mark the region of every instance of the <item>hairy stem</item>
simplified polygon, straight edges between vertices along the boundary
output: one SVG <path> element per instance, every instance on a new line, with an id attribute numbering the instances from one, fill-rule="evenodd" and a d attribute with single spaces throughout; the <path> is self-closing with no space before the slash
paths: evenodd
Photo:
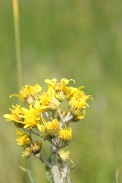
<path id="1" fill-rule="evenodd" d="M 54 183 L 60 183 L 60 173 L 58 165 L 57 156 L 57 149 L 53 146 L 51 144 L 51 159 L 52 169 L 51 167 L 53 179 Z"/>

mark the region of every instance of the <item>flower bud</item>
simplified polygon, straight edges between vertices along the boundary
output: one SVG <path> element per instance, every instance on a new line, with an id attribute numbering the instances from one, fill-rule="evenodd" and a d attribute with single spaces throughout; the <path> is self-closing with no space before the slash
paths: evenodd
<path id="1" fill-rule="evenodd" d="M 32 147 L 32 152 L 35 154 L 39 153 L 41 151 L 42 147 L 42 143 L 38 141 L 35 141 Z"/>
<path id="2" fill-rule="evenodd" d="M 25 148 L 25 149 L 22 154 L 22 157 L 27 158 L 29 158 L 31 156 L 32 152 L 31 148 L 29 147 Z"/>

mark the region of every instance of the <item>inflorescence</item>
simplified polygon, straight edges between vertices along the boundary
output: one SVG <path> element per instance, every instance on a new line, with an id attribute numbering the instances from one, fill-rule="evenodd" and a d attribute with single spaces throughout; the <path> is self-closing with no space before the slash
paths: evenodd
<path id="1" fill-rule="evenodd" d="M 57 159 L 61 159 L 60 163 L 61 165 L 63 161 L 63 167 L 65 162 L 69 159 L 69 151 L 66 152 L 60 149 L 68 145 L 72 138 L 72 129 L 70 126 L 70 122 L 76 122 L 84 118 L 86 112 L 85 108 L 89 106 L 87 102 L 88 99 L 92 99 L 91 95 L 86 95 L 83 91 L 83 86 L 77 87 L 79 88 L 69 86 L 70 81 L 71 82 L 75 83 L 75 81 L 71 79 L 62 78 L 60 83 L 55 79 L 50 80 L 46 78 L 45 83 L 49 84 L 47 91 L 42 91 L 42 87 L 38 84 L 33 86 L 27 85 L 21 90 L 20 90 L 19 94 L 13 94 L 9 97 L 17 97 L 23 101 L 24 106 L 18 105 L 12 105 L 11 112 L 11 114 L 5 114 L 4 117 L 7 121 L 12 121 L 22 130 L 16 131 L 17 137 L 16 141 L 18 145 L 22 146 L 24 149 L 22 153 L 22 156 L 27 158 L 33 155 L 40 158 L 50 169 L 52 165 L 52 161 L 48 162 L 46 161 L 41 154 L 42 145 L 42 141 L 33 141 L 32 134 L 34 134 L 43 139 L 49 141 L 51 148 L 51 154 L 55 153 Z"/>

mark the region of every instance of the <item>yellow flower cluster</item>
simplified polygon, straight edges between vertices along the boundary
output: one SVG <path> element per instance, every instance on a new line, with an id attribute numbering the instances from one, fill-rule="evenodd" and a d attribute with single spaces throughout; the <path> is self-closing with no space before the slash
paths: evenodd
<path id="1" fill-rule="evenodd" d="M 54 146 L 57 148 L 67 145 L 71 141 L 72 137 L 72 129 L 68 127 L 69 123 L 77 121 L 85 117 L 85 108 L 89 106 L 86 101 L 90 98 L 92 99 L 91 95 L 86 95 L 82 90 L 83 87 L 81 86 L 77 88 L 75 87 L 69 86 L 70 81 L 75 82 L 75 81 L 71 79 L 70 80 L 63 78 L 59 83 L 55 78 L 51 80 L 47 79 L 46 78 L 45 83 L 49 85 L 47 91 L 43 91 L 41 85 L 37 84 L 33 86 L 26 85 L 22 90 L 20 90 L 19 94 L 15 94 L 11 95 L 17 97 L 24 102 L 25 107 L 22 107 L 19 105 L 12 106 L 10 110 L 12 114 L 5 114 L 4 116 L 7 121 L 13 121 L 17 126 L 21 128 L 26 132 L 28 132 L 28 135 L 24 133 L 17 131 L 17 143 L 22 146 L 26 148 L 24 152 L 24 156 L 28 156 L 32 150 L 32 145 L 31 134 L 37 135 L 47 140 Z M 33 148 L 38 146 L 38 141 L 35 146 L 33 144 Z"/>
<path id="2" fill-rule="evenodd" d="M 41 142 L 37 141 L 33 142 L 30 136 L 27 134 L 23 132 L 21 132 L 17 130 L 16 132 L 17 136 L 17 139 L 16 140 L 17 144 L 23 147 L 24 147 L 24 152 L 23 150 L 22 156 L 27 158 L 31 156 L 32 154 L 36 155 L 37 154 L 41 151 L 42 146 Z"/>

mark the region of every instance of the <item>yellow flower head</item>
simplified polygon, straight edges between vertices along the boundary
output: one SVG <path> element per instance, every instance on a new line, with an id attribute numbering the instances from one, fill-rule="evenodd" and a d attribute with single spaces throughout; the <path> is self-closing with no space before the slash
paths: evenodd
<path id="1" fill-rule="evenodd" d="M 83 109 L 87 106 L 89 106 L 86 101 L 89 97 L 90 98 L 92 97 L 89 95 L 85 95 L 85 93 L 79 89 L 81 89 L 81 87 L 79 88 L 75 91 L 73 95 L 69 101 L 69 106 L 70 110 L 74 116 L 75 116 L 77 120 L 80 119 L 84 118 L 85 114 L 83 111 Z"/>
<path id="2" fill-rule="evenodd" d="M 28 128 L 33 129 L 31 128 L 36 127 L 40 120 L 40 110 L 37 108 L 33 108 L 30 104 L 30 109 L 29 110 L 25 108 L 22 108 L 23 112 L 23 113 L 24 122 L 23 120 L 24 128 Z"/>
<path id="3" fill-rule="evenodd" d="M 72 98 L 69 103 L 70 111 L 76 116 L 80 114 L 82 110 L 82 109 L 86 107 L 86 101 L 83 99 L 81 99 L 77 100 L 77 99 L 72 97 Z"/>
<path id="4" fill-rule="evenodd" d="M 61 128 L 59 134 L 59 139 L 63 141 L 64 142 L 69 142 L 72 138 L 72 129 L 70 128 Z"/>
<path id="5" fill-rule="evenodd" d="M 54 93 L 52 89 L 48 89 L 48 91 L 43 93 L 39 96 L 39 101 L 43 110 L 43 111 L 48 110 L 57 110 L 55 109 L 59 108 L 60 104 L 60 102 L 55 98 Z"/>
<path id="6" fill-rule="evenodd" d="M 29 147 L 31 143 L 31 141 L 30 136 L 23 132 L 17 131 L 16 132 L 18 138 L 16 140 L 18 145 L 22 146 L 23 147 Z"/>
<path id="7" fill-rule="evenodd" d="M 76 90 L 77 90 L 77 88 L 68 86 L 67 85 L 64 89 L 64 93 L 66 97 L 67 100 L 71 99 L 71 98 Z"/>
<path id="8" fill-rule="evenodd" d="M 41 86 L 37 84 L 33 86 L 28 85 L 24 85 L 26 86 L 21 90 L 20 90 L 19 94 L 14 94 L 10 96 L 15 96 L 22 100 L 26 103 L 29 104 L 33 104 L 38 98 L 38 93 L 43 89 L 40 87 Z"/>
<path id="9" fill-rule="evenodd" d="M 12 104 L 13 109 L 9 109 L 11 110 L 11 114 L 5 114 L 4 117 L 7 121 L 11 121 L 19 123 L 22 123 L 23 119 L 22 117 L 23 113 L 22 109 L 21 109 L 20 105 L 13 106 Z"/>
<path id="10" fill-rule="evenodd" d="M 63 78 L 62 78 L 60 83 L 59 84 L 55 78 L 51 80 L 47 79 L 45 81 L 48 85 L 48 89 L 50 89 L 54 90 L 54 94 L 55 96 L 60 102 L 65 100 L 66 97 L 64 91 L 67 89 L 65 89 L 67 84 L 69 84 L 69 82 L 71 79 L 70 80 Z"/>
<path id="11" fill-rule="evenodd" d="M 65 162 L 69 159 L 70 152 L 68 151 L 60 150 L 59 153 L 61 159 Z"/>
<path id="12" fill-rule="evenodd" d="M 45 139 L 46 137 L 47 136 L 53 136 L 51 137 L 58 135 L 60 127 L 59 123 L 57 119 L 52 119 L 52 121 L 46 122 L 43 118 L 42 121 L 43 119 L 43 124 L 39 125 L 38 124 L 38 129 L 41 131 Z"/>

